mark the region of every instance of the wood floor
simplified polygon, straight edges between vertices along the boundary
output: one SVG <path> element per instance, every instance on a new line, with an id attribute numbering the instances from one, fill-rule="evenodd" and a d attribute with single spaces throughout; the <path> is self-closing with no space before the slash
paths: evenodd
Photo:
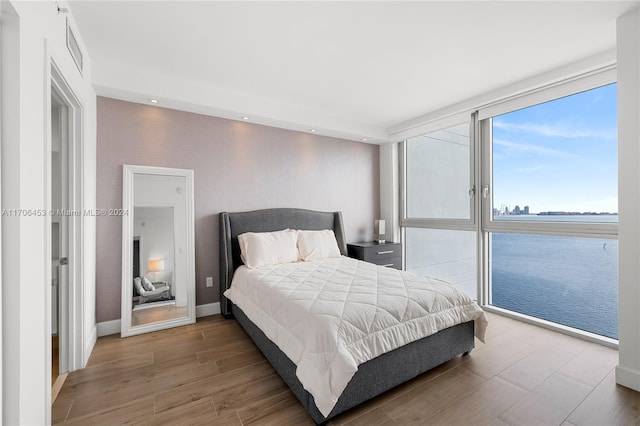
<path id="1" fill-rule="evenodd" d="M 52 386 L 57 379 L 59 375 L 59 336 L 52 336 L 52 370 L 51 368 L 52 374 Z"/>
<path id="2" fill-rule="evenodd" d="M 402 424 L 455 425 L 640 425 L 640 394 L 615 384 L 614 371 L 618 356 L 617 351 L 489 313 L 487 345 L 476 341 L 476 348 L 469 356 L 455 359 L 330 421 L 334 425 L 387 425 Z M 195 325 L 122 339 L 117 335 L 99 338 L 86 369 L 70 373 L 52 409 L 52 422 L 56 424 L 133 424 L 284 425 L 313 424 L 298 402 L 235 321 L 223 319 L 219 315 L 199 319 Z"/>
<path id="3" fill-rule="evenodd" d="M 57 336 L 52 336 L 52 382 L 51 397 L 54 402 L 62 387 L 67 375 L 67 373 L 60 374 L 59 363 L 60 363 L 59 356 L 59 336 L 55 335 Z"/>

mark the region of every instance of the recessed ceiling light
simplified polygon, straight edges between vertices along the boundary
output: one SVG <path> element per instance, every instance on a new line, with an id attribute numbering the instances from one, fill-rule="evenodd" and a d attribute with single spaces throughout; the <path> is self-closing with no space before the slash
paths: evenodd
<path id="1" fill-rule="evenodd" d="M 249 120 L 249 117 L 247 116 L 242 116 L 241 118 L 244 120 Z"/>
<path id="2" fill-rule="evenodd" d="M 369 139 L 366 138 L 362 138 L 361 141 L 366 141 Z"/>
<path id="3" fill-rule="evenodd" d="M 149 99 L 149 102 L 153 104 L 158 104 L 159 101 L 156 99 Z"/>
<path id="4" fill-rule="evenodd" d="M 313 132 L 311 133 L 318 131 L 315 129 L 311 129 L 308 131 Z"/>

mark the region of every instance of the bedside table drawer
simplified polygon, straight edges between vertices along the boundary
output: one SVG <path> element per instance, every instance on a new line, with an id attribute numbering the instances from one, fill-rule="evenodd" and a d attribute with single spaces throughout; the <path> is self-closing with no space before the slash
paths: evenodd
<path id="1" fill-rule="evenodd" d="M 394 257 L 396 258 L 392 258 L 378 259 L 378 261 L 369 261 L 372 263 L 382 266 L 393 268 L 400 270 L 402 269 L 402 258 L 400 257 Z"/>
<path id="2" fill-rule="evenodd" d="M 402 268 L 402 248 L 401 244 L 392 242 L 379 244 L 375 242 L 365 242 L 361 243 L 353 243 L 347 245 L 349 256 L 361 260 L 378 265 L 395 268 L 401 270 Z"/>
<path id="3" fill-rule="evenodd" d="M 374 263 L 379 264 L 383 260 L 392 258 L 401 257 L 401 249 L 400 244 L 388 244 L 384 245 L 369 247 L 365 247 L 363 255 L 363 260 Z"/>

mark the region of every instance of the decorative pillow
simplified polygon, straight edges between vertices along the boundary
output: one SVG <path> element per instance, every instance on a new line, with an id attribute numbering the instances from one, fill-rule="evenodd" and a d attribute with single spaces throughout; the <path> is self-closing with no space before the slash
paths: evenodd
<path id="1" fill-rule="evenodd" d="M 139 294 L 141 292 L 137 289 L 144 289 L 144 287 L 142 287 L 142 282 L 140 277 L 136 277 L 135 279 L 134 277 L 134 285 L 136 289 L 136 290 Z"/>
<path id="2" fill-rule="evenodd" d="M 142 284 L 143 288 L 147 291 L 154 291 L 155 289 L 154 285 L 150 282 L 150 280 L 145 277 L 142 277 Z"/>
<path id="3" fill-rule="evenodd" d="M 341 255 L 334 232 L 330 230 L 311 231 L 307 230 L 300 230 L 298 233 L 298 247 L 300 259 L 304 261 L 320 260 L 325 258 L 340 257 Z"/>
<path id="4" fill-rule="evenodd" d="M 286 229 L 281 231 L 258 233 L 254 233 L 250 232 L 239 235 L 238 239 L 241 251 L 241 258 L 245 265 L 250 268 L 256 268 L 278 264 L 298 261 L 297 236 L 297 231 Z"/>

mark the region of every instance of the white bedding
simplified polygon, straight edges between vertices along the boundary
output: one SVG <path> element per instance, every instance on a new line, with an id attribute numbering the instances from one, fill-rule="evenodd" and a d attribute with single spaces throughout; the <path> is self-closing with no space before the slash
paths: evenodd
<path id="1" fill-rule="evenodd" d="M 312 394 L 319 410 L 325 417 L 329 414 L 343 391 L 361 364 L 379 355 L 457 324 L 475 319 L 475 335 L 483 341 L 487 321 L 483 311 L 469 296 L 445 282 L 344 257 L 308 262 L 290 263 L 255 269 L 242 266 L 236 270 L 231 287 L 224 294 L 246 314 L 297 366 L 297 377 L 308 392 Z"/>

